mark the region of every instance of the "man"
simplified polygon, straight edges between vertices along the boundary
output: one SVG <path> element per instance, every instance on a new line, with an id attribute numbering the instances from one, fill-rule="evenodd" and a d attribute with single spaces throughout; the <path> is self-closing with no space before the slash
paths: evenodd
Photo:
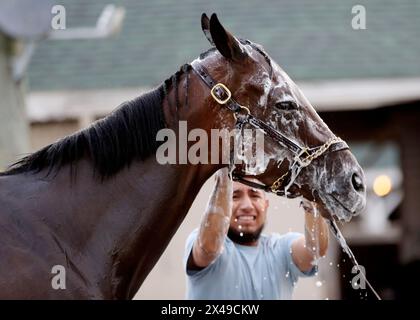
<path id="1" fill-rule="evenodd" d="M 317 272 L 316 262 L 318 258 L 325 255 L 328 244 L 328 231 L 327 226 L 323 218 L 317 215 L 313 203 L 304 202 L 305 218 L 305 235 L 290 232 L 284 235 L 275 234 L 267 235 L 261 234 L 266 220 L 266 215 L 269 202 L 264 192 L 230 180 L 227 169 L 221 169 L 216 175 L 216 184 L 203 217 L 200 227 L 192 232 L 187 240 L 184 260 L 187 276 L 187 299 L 291 299 L 294 285 L 300 276 L 312 276 Z"/>

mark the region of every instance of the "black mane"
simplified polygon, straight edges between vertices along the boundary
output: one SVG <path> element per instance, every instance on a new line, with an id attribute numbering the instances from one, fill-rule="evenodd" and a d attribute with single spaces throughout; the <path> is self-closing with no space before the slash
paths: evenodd
<path id="1" fill-rule="evenodd" d="M 26 156 L 11 166 L 4 172 L 0 176 L 30 172 L 37 173 L 47 168 L 47 175 L 54 171 L 58 171 L 63 166 L 67 164 L 73 165 L 77 161 L 86 156 L 94 163 L 95 172 L 102 178 L 110 177 L 121 169 L 130 165 L 133 160 L 139 159 L 143 160 L 156 151 L 159 144 L 156 140 L 156 135 L 158 131 L 166 126 L 163 113 L 162 102 L 165 96 L 165 84 L 139 97 L 124 103 L 103 119 L 96 121 L 87 128 L 75 133 Z"/>

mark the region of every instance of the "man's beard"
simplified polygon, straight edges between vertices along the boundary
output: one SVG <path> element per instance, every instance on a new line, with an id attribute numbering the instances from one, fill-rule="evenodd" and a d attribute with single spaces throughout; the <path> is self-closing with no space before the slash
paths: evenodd
<path id="1" fill-rule="evenodd" d="M 248 244 L 254 242 L 258 240 L 264 227 L 264 223 L 260 228 L 253 232 L 245 232 L 239 231 L 231 227 L 229 227 L 228 234 L 227 234 L 230 239 L 234 242 L 240 244 Z"/>

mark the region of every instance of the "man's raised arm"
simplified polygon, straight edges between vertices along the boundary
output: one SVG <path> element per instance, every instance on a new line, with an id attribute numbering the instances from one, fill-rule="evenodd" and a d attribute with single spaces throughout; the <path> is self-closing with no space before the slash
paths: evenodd
<path id="1" fill-rule="evenodd" d="M 302 272 L 306 272 L 312 269 L 314 263 L 317 259 L 326 255 L 328 244 L 328 226 L 323 217 L 317 211 L 316 204 L 306 200 L 303 200 L 303 206 L 305 213 L 305 236 L 295 240 L 292 245 L 292 256 L 295 263 Z"/>
<path id="2" fill-rule="evenodd" d="M 210 198 L 201 222 L 198 235 L 193 245 L 192 252 L 188 260 L 188 267 L 192 269 L 203 268 L 207 266 L 217 258 L 222 251 L 224 240 L 229 228 L 232 209 L 232 182 L 228 175 L 228 168 L 222 168 L 216 174 L 216 184 Z"/>

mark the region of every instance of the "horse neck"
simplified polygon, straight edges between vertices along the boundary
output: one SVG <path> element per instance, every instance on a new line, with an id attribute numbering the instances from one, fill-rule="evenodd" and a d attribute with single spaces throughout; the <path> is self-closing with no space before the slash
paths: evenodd
<path id="1" fill-rule="evenodd" d="M 92 177 L 92 168 L 88 161 L 82 160 L 77 167 L 77 178 L 70 184 L 69 172 L 65 167 L 49 184 L 48 189 L 41 190 L 45 199 L 38 209 L 43 215 L 42 219 L 47 225 L 54 238 L 78 267 L 85 278 L 93 279 L 99 284 L 101 292 L 108 298 L 132 298 L 165 249 L 186 215 L 201 186 L 214 170 L 204 170 L 198 166 L 180 165 L 159 165 L 153 155 L 144 161 L 134 163 L 127 169 L 121 171 L 114 176 L 102 182 Z"/>
<path id="2" fill-rule="evenodd" d="M 69 179 L 70 168 L 63 168 L 51 183 L 50 190 L 54 190 L 57 199 L 54 207 L 60 207 L 66 216 L 66 228 L 58 228 L 63 222 L 57 215 L 49 218 L 55 237 L 77 256 L 88 258 L 77 261 L 84 275 L 95 278 L 106 298 L 132 298 L 167 246 L 172 237 L 182 222 L 202 185 L 218 168 L 210 165 L 193 166 L 189 165 L 162 165 L 157 162 L 155 153 L 143 161 L 136 161 L 128 168 L 101 182 L 92 176 L 93 168 L 90 160 L 84 159 L 77 164 L 77 175 L 73 182 Z M 167 121 L 170 115 L 166 101 L 164 104 L 164 110 Z M 72 195 L 64 204 L 62 199 L 63 195 Z"/>
<path id="3" fill-rule="evenodd" d="M 187 166 L 165 166 L 159 165 L 151 159 L 139 167 L 132 169 L 135 173 L 132 177 L 139 177 L 137 187 L 131 192 L 124 192 L 119 205 L 109 214 L 114 217 L 121 217 L 121 212 L 128 211 L 130 215 L 122 227 L 118 229 L 114 235 L 118 240 L 113 248 L 107 252 L 112 263 L 111 272 L 113 276 L 112 283 L 117 283 L 112 295 L 121 298 L 132 298 L 167 246 L 186 215 L 201 186 L 212 172 L 204 172 L 197 167 Z M 129 178 L 122 176 L 121 181 L 122 185 Z M 127 211 L 127 202 L 131 203 Z"/>

